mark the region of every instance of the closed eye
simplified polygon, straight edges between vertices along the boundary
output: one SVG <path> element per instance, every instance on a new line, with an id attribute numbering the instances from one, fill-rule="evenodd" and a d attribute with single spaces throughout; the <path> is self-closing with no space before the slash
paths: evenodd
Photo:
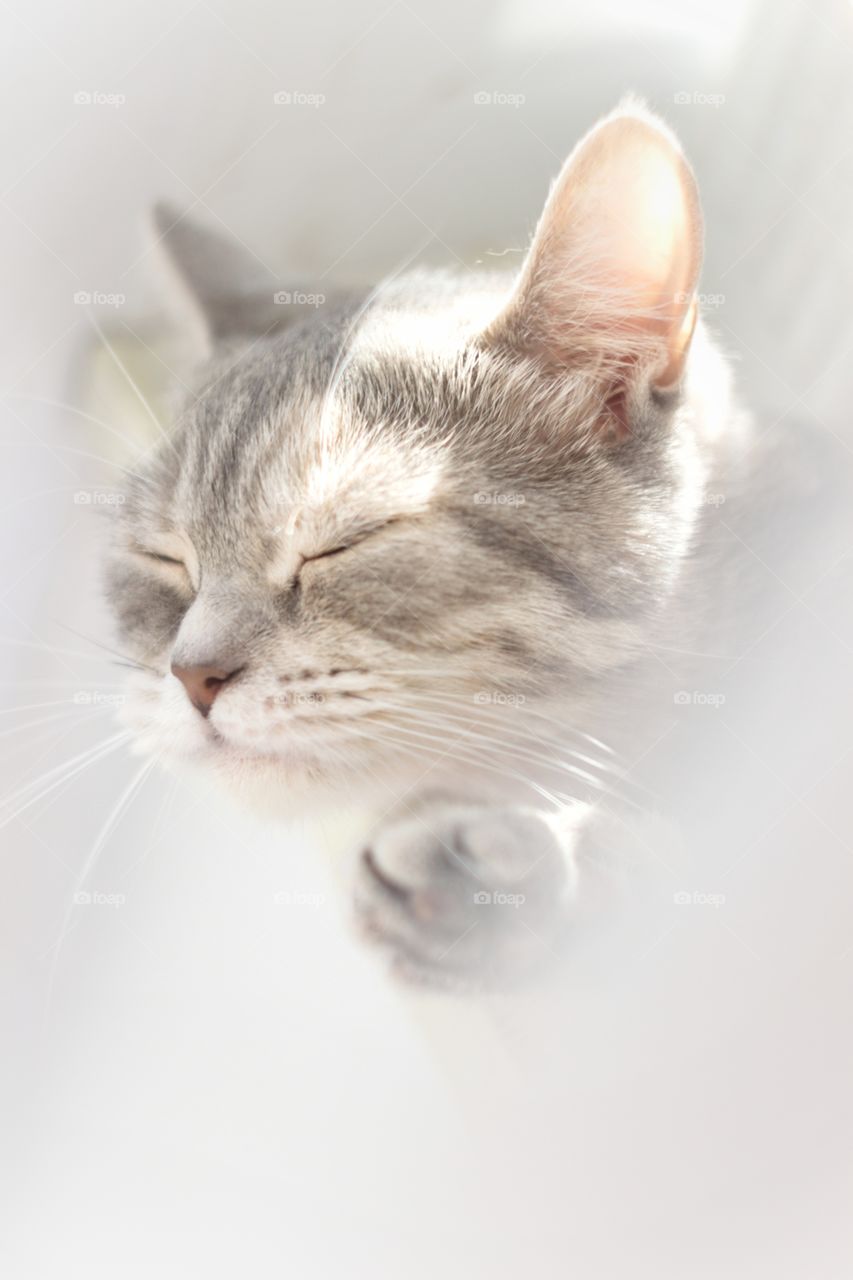
<path id="1" fill-rule="evenodd" d="M 145 547 L 136 545 L 131 547 L 134 554 L 145 560 L 180 569 L 185 573 L 189 575 L 189 570 L 183 559 Z"/>
<path id="2" fill-rule="evenodd" d="M 327 559 L 341 554 L 350 548 L 353 544 L 343 544 L 303 558 L 303 563 L 306 563 L 323 559 Z"/>
<path id="3" fill-rule="evenodd" d="M 365 529 L 355 536 L 348 542 L 308 555 L 303 556 L 302 560 L 303 564 L 318 560 L 327 559 L 341 554 L 357 546 L 371 538 L 392 524 L 399 522 L 396 518 L 391 518 L 369 528 Z"/>
<path id="4" fill-rule="evenodd" d="M 127 546 L 127 550 L 136 558 L 151 565 L 163 566 L 158 576 L 160 580 L 182 588 L 188 586 L 198 591 L 200 572 L 194 549 L 189 545 L 184 553 L 185 540 L 165 536 L 161 537 L 155 536 L 151 540 L 153 544 L 132 538 Z M 165 545 L 170 550 L 162 550 Z"/>
<path id="5" fill-rule="evenodd" d="M 185 568 L 184 562 L 179 559 L 164 554 L 151 551 L 145 551 L 144 554 L 150 558 L 159 562 Z"/>

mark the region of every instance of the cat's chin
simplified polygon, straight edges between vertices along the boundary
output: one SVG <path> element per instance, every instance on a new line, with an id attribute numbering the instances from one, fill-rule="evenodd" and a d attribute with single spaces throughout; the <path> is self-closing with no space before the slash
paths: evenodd
<path id="1" fill-rule="evenodd" d="M 223 753 L 207 763 L 206 772 L 240 804 L 263 816 L 288 818 L 314 812 L 331 789 L 331 781 L 317 765 L 299 761 L 294 758 L 269 755 L 241 755 L 237 753 Z"/>
<path id="2" fill-rule="evenodd" d="M 250 752 L 220 742 L 184 761 L 193 773 L 203 776 L 217 788 L 225 790 L 241 805 L 264 817 L 289 819 L 328 814 L 331 807 L 342 810 L 363 805 L 379 787 L 375 782 L 366 782 L 362 771 L 353 765 L 351 773 L 342 762 L 330 763 L 310 754 L 295 751 L 274 753 Z"/>

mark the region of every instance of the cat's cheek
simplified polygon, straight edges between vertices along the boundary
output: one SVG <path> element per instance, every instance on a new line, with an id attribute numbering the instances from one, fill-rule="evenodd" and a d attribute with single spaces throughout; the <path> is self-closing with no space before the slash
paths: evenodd
<path id="1" fill-rule="evenodd" d="M 211 735 L 208 727 L 188 701 L 179 682 L 172 677 L 151 679 L 147 677 L 128 681 L 123 701 L 118 710 L 118 719 L 121 726 L 132 733 L 131 747 L 135 754 L 146 756 L 156 755 L 166 761 L 177 761 L 195 758 L 211 750 Z"/>

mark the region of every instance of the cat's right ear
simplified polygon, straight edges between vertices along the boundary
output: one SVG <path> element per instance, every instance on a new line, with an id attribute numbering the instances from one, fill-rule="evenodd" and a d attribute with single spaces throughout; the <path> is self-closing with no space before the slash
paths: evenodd
<path id="1" fill-rule="evenodd" d="M 508 304 L 484 336 L 486 343 L 540 357 L 551 365 L 591 369 L 602 381 L 602 401 L 614 406 L 615 418 L 628 384 L 641 375 L 656 389 L 675 388 L 681 379 L 696 318 L 696 291 L 702 255 L 702 219 L 695 178 L 672 132 L 640 104 L 628 102 L 594 128 L 576 147 L 552 188 L 520 276 Z"/>
<path id="2" fill-rule="evenodd" d="M 275 309 L 275 279 L 253 254 L 228 235 L 208 228 L 170 204 L 158 203 L 151 211 L 150 220 L 154 251 L 164 278 L 166 305 L 178 335 L 191 358 L 198 363 L 208 358 L 219 343 L 238 333 L 242 335 L 262 333 L 281 322 L 281 308 Z"/>

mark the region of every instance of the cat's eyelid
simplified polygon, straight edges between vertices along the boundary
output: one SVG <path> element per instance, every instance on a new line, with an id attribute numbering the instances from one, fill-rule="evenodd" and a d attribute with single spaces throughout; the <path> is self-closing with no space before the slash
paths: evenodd
<path id="1" fill-rule="evenodd" d="M 342 553 L 354 546 L 360 539 L 355 540 L 322 550 L 302 557 L 302 562 L 307 563 L 313 561 L 332 557 Z"/>
<path id="2" fill-rule="evenodd" d="M 399 517 L 390 517 L 386 520 L 381 520 L 372 525 L 364 527 L 350 537 L 344 539 L 332 546 L 322 547 L 311 553 L 303 556 L 304 562 L 329 557 L 351 549 L 379 533 L 389 526 L 398 522 Z"/>
<path id="3" fill-rule="evenodd" d="M 130 545 L 130 550 L 137 555 L 165 563 L 171 563 L 185 566 L 186 562 L 183 554 L 175 548 L 165 549 L 157 545 L 145 545 L 135 542 Z"/>
<path id="4" fill-rule="evenodd" d="M 132 553 L 152 563 L 164 565 L 169 569 L 182 569 L 192 584 L 196 586 L 197 570 L 195 557 L 186 546 L 178 544 L 170 539 L 153 539 L 145 543 L 133 541 L 129 548 Z"/>
<path id="5" fill-rule="evenodd" d="M 404 517 L 390 516 L 385 519 L 380 519 L 371 524 L 365 524 L 348 536 L 334 542 L 331 537 L 324 543 L 319 537 L 306 539 L 307 545 L 298 546 L 299 539 L 292 536 L 284 538 L 279 548 L 278 557 L 269 570 L 271 580 L 276 583 L 297 581 L 302 567 L 314 562 L 332 558 L 351 550 L 375 536 L 391 525 L 399 522 Z"/>

